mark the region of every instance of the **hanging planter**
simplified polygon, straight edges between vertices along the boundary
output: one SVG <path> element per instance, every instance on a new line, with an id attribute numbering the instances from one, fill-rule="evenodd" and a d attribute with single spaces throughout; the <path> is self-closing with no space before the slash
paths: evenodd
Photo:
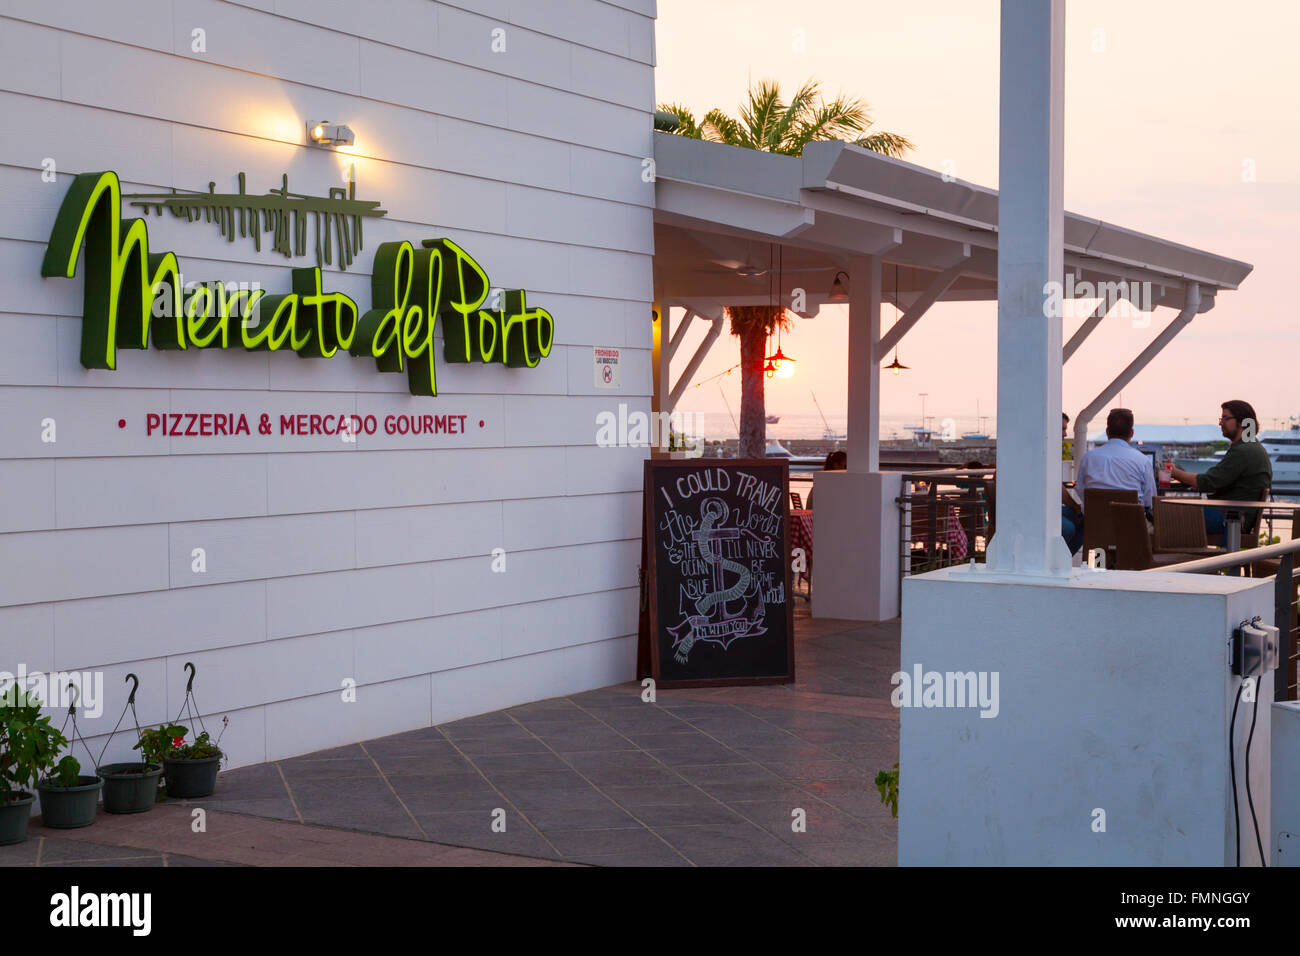
<path id="1" fill-rule="evenodd" d="M 73 829 L 91 825 L 95 821 L 102 781 L 98 774 L 82 775 L 80 763 L 69 751 L 37 785 L 43 825 L 55 829 Z M 70 751 L 74 742 L 80 739 L 84 748 L 87 744 L 77 728 L 76 711 L 79 689 L 71 683 L 68 688 L 71 697 L 63 729 L 71 722 L 71 741 L 66 741 Z"/>
<path id="2" fill-rule="evenodd" d="M 160 763 L 166 782 L 166 796 L 173 798 L 192 798 L 208 796 L 214 791 L 222 753 L 205 731 L 191 744 L 184 743 L 189 728 L 178 724 L 164 724 L 159 727 L 142 731 L 139 742 L 135 745 L 152 767 Z"/>
<path id="3" fill-rule="evenodd" d="M 57 829 L 69 829 L 85 827 L 94 823 L 98 807 L 99 796 L 103 783 L 99 775 L 81 775 L 79 761 L 70 756 L 65 756 L 58 765 L 55 776 L 41 780 L 37 785 L 43 824 L 47 827 Z"/>
<path id="4" fill-rule="evenodd" d="M 31 806 L 35 799 L 34 794 L 23 791 L 15 791 L 8 794 L 0 795 L 0 846 L 24 842 L 27 838 L 28 823 L 31 815 Z"/>
<path id="5" fill-rule="evenodd" d="M 36 800 L 35 794 L 20 790 L 0 798 L 0 847 L 7 847 L 11 843 L 21 843 L 27 839 L 27 822 L 31 817 L 31 803 Z"/>
<path id="6" fill-rule="evenodd" d="M 196 798 L 208 796 L 214 792 L 222 755 L 219 750 L 215 755 L 208 757 L 183 757 L 169 758 L 164 761 L 164 770 L 167 782 L 167 796 L 175 798 Z M 200 745 L 196 742 L 195 747 Z"/>
<path id="7" fill-rule="evenodd" d="M 149 811 L 154 806 L 158 798 L 163 768 L 160 763 L 133 762 L 104 765 L 98 769 L 103 781 L 103 805 L 106 813 L 127 814 Z"/>
<path id="8" fill-rule="evenodd" d="M 143 759 L 153 762 L 161 762 L 166 781 L 167 796 L 174 798 L 198 798 L 211 795 L 214 791 L 223 753 L 219 747 L 219 741 L 212 741 L 207 731 L 203 729 L 192 743 L 186 743 L 187 727 L 174 723 L 143 731 L 135 748 L 141 750 Z M 196 669 L 190 661 L 184 665 L 190 673 L 181 712 L 197 720 L 202 726 L 202 719 L 198 716 L 192 690 Z M 228 722 L 228 718 L 222 717 L 222 734 Z"/>
<path id="9" fill-rule="evenodd" d="M 170 741 L 164 742 L 153 733 L 148 737 L 141 731 L 135 706 L 135 701 L 140 679 L 132 672 L 124 678 L 132 687 L 122 713 L 99 755 L 101 761 L 127 713 L 131 712 L 138 739 L 133 748 L 142 751 L 140 761 L 113 763 L 99 766 L 98 771 L 103 781 L 103 803 L 106 813 L 127 814 L 147 812 L 162 798 L 161 778 L 163 773 L 162 756 Z"/>

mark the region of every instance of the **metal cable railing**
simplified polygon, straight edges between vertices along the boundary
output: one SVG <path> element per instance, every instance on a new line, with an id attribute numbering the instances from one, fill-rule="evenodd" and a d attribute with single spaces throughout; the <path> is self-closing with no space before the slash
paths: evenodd
<path id="1" fill-rule="evenodd" d="M 896 500 L 900 510 L 900 534 L 899 538 L 900 580 L 904 577 L 975 560 L 982 562 L 985 548 L 991 531 L 987 480 L 995 471 L 991 468 L 978 469 L 948 469 L 911 472 L 902 475 L 902 492 Z"/>
<path id="2" fill-rule="evenodd" d="M 1300 552 L 1300 538 L 1287 541 L 1149 569 L 1146 572 L 1217 573 L 1230 570 L 1239 573 L 1248 569 L 1256 572 L 1255 577 L 1265 577 L 1269 571 L 1274 579 L 1274 623 L 1279 633 L 1279 671 L 1274 680 L 1274 700 L 1300 700 L 1300 612 L 1297 601 L 1296 555 Z"/>

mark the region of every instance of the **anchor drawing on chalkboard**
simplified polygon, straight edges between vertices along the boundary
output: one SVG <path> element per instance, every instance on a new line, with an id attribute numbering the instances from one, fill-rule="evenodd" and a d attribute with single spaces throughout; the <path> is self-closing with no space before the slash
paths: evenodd
<path id="1" fill-rule="evenodd" d="M 760 580 L 747 566 L 724 555 L 723 542 L 740 540 L 744 535 L 762 541 L 761 537 L 746 529 L 724 527 L 731 509 L 721 498 L 706 498 L 701 507 L 701 524 L 692 534 L 700 557 L 711 573 L 703 589 L 688 594 L 683 590 L 683 598 L 694 607 L 695 612 L 677 625 L 668 629 L 673 636 L 674 659 L 681 664 L 686 663 L 690 652 L 698 641 L 714 642 L 725 650 L 739 638 L 763 633 L 764 600 Z"/>

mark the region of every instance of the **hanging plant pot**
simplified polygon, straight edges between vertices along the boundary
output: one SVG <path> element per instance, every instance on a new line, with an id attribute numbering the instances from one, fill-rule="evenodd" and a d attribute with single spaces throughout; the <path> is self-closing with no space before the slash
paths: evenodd
<path id="1" fill-rule="evenodd" d="M 139 813 L 152 809 L 158 798 L 160 778 L 163 772 L 162 765 L 155 763 L 132 762 L 111 764 L 100 767 L 99 772 L 104 781 L 103 794 L 103 804 L 106 812 L 117 814 Z"/>
<path id="2" fill-rule="evenodd" d="M 17 791 L 18 798 L 14 800 L 7 800 L 0 795 L 0 846 L 19 843 L 27 840 L 27 831 L 31 805 L 36 798 L 33 794 L 23 791 Z"/>
<path id="3" fill-rule="evenodd" d="M 220 767 L 221 754 L 215 756 L 193 759 L 181 759 L 165 758 L 163 763 L 167 782 L 167 796 L 174 798 L 195 798 L 209 796 L 214 792 L 216 780 Z"/>
<path id="4" fill-rule="evenodd" d="M 66 787 L 58 786 L 46 779 L 38 783 L 43 824 L 48 828 L 63 829 L 79 828 L 91 825 L 95 820 L 100 792 L 103 782 L 97 775 L 79 775 L 77 785 Z"/>

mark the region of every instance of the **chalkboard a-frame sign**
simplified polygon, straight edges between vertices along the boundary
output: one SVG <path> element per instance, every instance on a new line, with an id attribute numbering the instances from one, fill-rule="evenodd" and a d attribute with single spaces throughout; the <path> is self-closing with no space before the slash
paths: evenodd
<path id="1" fill-rule="evenodd" d="M 638 668 L 640 678 L 651 676 L 660 687 L 790 683 L 794 681 L 793 615 L 788 533 L 788 465 L 785 461 L 701 459 L 645 461 L 642 558 L 643 582 Z"/>

